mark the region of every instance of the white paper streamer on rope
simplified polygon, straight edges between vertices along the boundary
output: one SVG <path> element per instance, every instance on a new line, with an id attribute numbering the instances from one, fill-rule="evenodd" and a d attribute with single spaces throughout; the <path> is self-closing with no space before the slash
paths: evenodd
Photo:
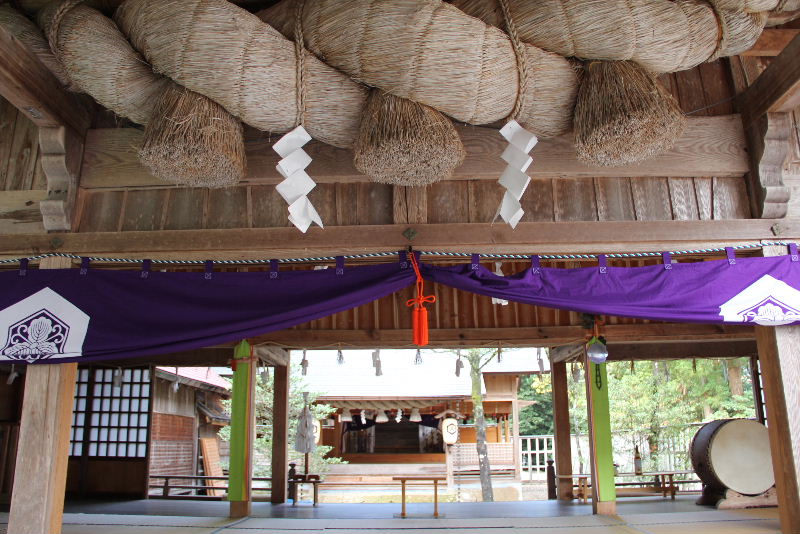
<path id="1" fill-rule="evenodd" d="M 311 138 L 301 124 L 284 135 L 273 145 L 273 149 L 282 158 L 278 163 L 276 169 L 285 179 L 275 187 L 278 192 L 288 204 L 289 221 L 298 228 L 301 232 L 305 233 L 313 222 L 323 228 L 321 218 L 309 200 L 307 196 L 316 185 L 312 178 L 304 171 L 313 160 L 302 148 Z"/>
<path id="2" fill-rule="evenodd" d="M 526 130 L 514 120 L 510 120 L 504 127 L 500 129 L 500 133 L 509 144 L 500 157 L 508 164 L 498 181 L 506 190 L 498 212 L 499 216 L 514 229 L 524 214 L 520 200 L 531 180 L 526 172 L 533 160 L 529 153 L 538 142 L 538 138 L 532 133 Z"/>
<path id="3" fill-rule="evenodd" d="M 508 300 L 492 297 L 491 300 L 492 304 L 498 305 L 502 305 L 504 306 L 509 304 Z M 499 276 L 504 276 L 502 269 L 502 262 L 495 262 L 495 268 L 494 273 Z"/>

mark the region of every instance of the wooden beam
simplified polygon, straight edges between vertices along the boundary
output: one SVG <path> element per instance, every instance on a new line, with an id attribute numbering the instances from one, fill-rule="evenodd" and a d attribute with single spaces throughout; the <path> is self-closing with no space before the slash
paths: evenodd
<path id="1" fill-rule="evenodd" d="M 288 350 L 272 346 L 258 346 L 254 348 L 254 355 L 269 366 L 288 366 L 290 363 L 290 356 Z"/>
<path id="2" fill-rule="evenodd" d="M 285 503 L 287 499 L 288 463 L 289 390 L 290 386 L 289 374 L 290 370 L 288 366 L 279 366 L 274 369 L 273 400 L 272 465 L 271 500 L 273 504 Z"/>
<path id="3" fill-rule="evenodd" d="M 785 534 L 800 532 L 800 326 L 783 326 L 773 327 L 757 326 L 756 331 L 762 374 L 773 468 L 775 476 L 781 532 Z M 787 254 L 784 247 L 764 247 L 764 256 L 775 256 Z"/>
<path id="4" fill-rule="evenodd" d="M 42 217 L 39 204 L 47 198 L 47 192 L 43 190 L 26 190 L 24 191 L 0 191 L 0 233 L 6 234 L 17 233 L 43 233 L 45 229 L 42 223 Z"/>
<path id="5" fill-rule="evenodd" d="M 555 469 L 557 475 L 572 475 L 571 430 L 569 408 L 567 370 L 565 362 L 551 363 L 551 380 L 553 415 L 555 457 Z M 557 479 L 557 491 L 559 500 L 573 500 L 573 489 L 572 480 Z"/>
<path id="6" fill-rule="evenodd" d="M 752 84 L 738 98 L 738 107 L 742 115 L 743 124 L 746 128 L 753 124 L 758 118 L 768 113 L 789 113 L 800 105 L 800 35 L 796 35 L 793 39 Z"/>
<path id="7" fill-rule="evenodd" d="M 577 160 L 572 135 L 541 140 L 532 153 L 536 162 L 527 171 L 532 178 L 562 176 L 619 177 L 667 176 L 672 177 L 743 176 L 749 169 L 742 126 L 738 115 L 711 117 L 689 117 L 684 135 L 670 151 L 647 161 L 621 167 L 590 167 Z M 81 186 L 87 188 L 165 187 L 172 185 L 153 177 L 139 161 L 137 154 L 143 132 L 133 128 L 88 130 Z M 457 127 L 467 152 L 464 164 L 457 169 L 451 179 L 458 180 L 498 179 L 506 164 L 500 157 L 507 144 L 495 129 L 463 125 Z M 314 158 L 308 173 L 319 183 L 334 183 L 369 181 L 368 177 L 358 172 L 352 164 L 352 152 L 312 141 L 304 149 Z M 266 138 L 262 131 L 247 141 L 247 173 L 244 184 L 277 184 L 282 178 L 275 169 L 278 157 L 271 148 L 273 139 Z M 409 222 L 418 221 L 424 214 L 412 212 L 407 215 Z M 419 207 L 413 202 L 408 211 Z M 407 208 L 398 205 L 399 212 Z"/>
<path id="8" fill-rule="evenodd" d="M 727 358 L 748 357 L 758 353 L 758 349 L 754 339 L 733 339 L 731 340 L 692 341 L 680 342 L 646 343 L 609 341 L 608 347 L 609 353 L 608 361 L 656 360 L 698 358 Z"/>
<path id="9" fill-rule="evenodd" d="M 469 347 L 484 346 L 497 348 L 498 340 L 509 346 L 548 347 L 583 341 L 586 331 L 580 326 L 562 326 L 540 327 L 527 326 L 515 328 L 488 328 L 430 329 L 431 347 Z M 340 346 L 344 349 L 353 348 L 406 348 L 411 345 L 412 333 L 411 329 L 375 330 L 310 330 L 290 329 L 264 334 L 253 339 L 253 343 L 264 343 L 290 347 L 302 346 L 312 348 Z M 754 339 L 753 327 L 748 325 L 720 325 L 657 323 L 635 324 L 606 325 L 602 328 L 607 338 L 617 341 L 664 341 L 730 339 Z"/>
<path id="10" fill-rule="evenodd" d="M 504 252 L 521 254 L 635 252 L 717 247 L 771 240 L 800 238 L 800 218 L 750 220 L 569 222 L 523 222 L 514 229 L 502 224 L 475 223 L 409 225 L 377 225 L 313 227 L 305 235 L 292 228 L 224 229 L 80 233 L 0 235 L 0 257 L 14 257 L 51 252 L 66 252 L 84 255 L 100 254 L 131 258 L 255 259 L 298 257 L 401 250 L 411 245 L 420 250 L 471 252 Z M 412 227 L 417 233 L 410 242 L 402 233 Z"/>
<path id="11" fill-rule="evenodd" d="M 763 30 L 760 36 L 752 48 L 740 54 L 742 56 L 770 57 L 779 55 L 783 50 L 796 36 L 800 34 L 800 29 L 782 29 L 768 28 Z"/>
<path id="12" fill-rule="evenodd" d="M 82 135 L 91 123 L 89 115 L 76 96 L 65 91 L 53 74 L 19 41 L 6 30 L 0 27 L 0 94 L 20 110 L 39 127 L 48 127 L 52 128 L 67 127 Z"/>
<path id="13" fill-rule="evenodd" d="M 26 371 L 25 384 L 14 481 L 7 531 L 16 534 L 50 533 L 57 534 L 61 532 L 70 438 L 73 400 L 77 373 L 77 363 L 29 365 Z M 40 268 L 67 268 L 71 265 L 63 258 L 47 258 Z"/>

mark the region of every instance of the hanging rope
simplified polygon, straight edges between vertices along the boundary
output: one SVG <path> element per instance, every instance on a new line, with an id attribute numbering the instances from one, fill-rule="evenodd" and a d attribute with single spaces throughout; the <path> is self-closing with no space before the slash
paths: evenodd
<path id="1" fill-rule="evenodd" d="M 295 7 L 294 44 L 295 44 L 296 68 L 296 106 L 297 110 L 296 125 L 300 125 L 304 123 L 306 108 L 305 99 L 306 101 L 305 64 L 305 59 L 304 40 L 302 22 L 303 11 L 305 4 L 305 0 L 297 0 Z"/>
<path id="2" fill-rule="evenodd" d="M 507 32 L 510 38 L 516 61 L 518 72 L 518 90 L 514 106 L 511 113 L 508 117 L 509 120 L 515 120 L 519 117 L 524 104 L 525 95 L 528 82 L 528 72 L 524 45 L 519 36 L 516 25 L 511 15 L 507 0 L 498 0 L 502 10 Z"/>
<path id="3" fill-rule="evenodd" d="M 411 252 L 410 256 L 412 265 L 416 275 L 416 294 L 415 298 L 407 300 L 407 307 L 414 307 L 412 316 L 413 332 L 413 343 L 418 346 L 427 346 L 429 342 L 428 315 L 427 310 L 424 306 L 425 303 L 435 303 L 436 297 L 432 295 L 424 296 L 424 280 L 421 274 L 417 259 L 415 254 Z"/>

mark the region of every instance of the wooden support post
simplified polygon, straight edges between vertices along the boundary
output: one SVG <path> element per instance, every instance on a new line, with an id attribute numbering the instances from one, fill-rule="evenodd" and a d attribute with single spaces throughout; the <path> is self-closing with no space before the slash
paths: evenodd
<path id="1" fill-rule="evenodd" d="M 28 365 L 26 375 L 15 474 L 7 532 L 12 534 L 61 533 L 73 402 L 78 363 Z M 66 258 L 47 258 L 42 260 L 39 268 L 70 268 L 70 260 Z"/>
<path id="2" fill-rule="evenodd" d="M 234 518 L 250 516 L 252 499 L 252 451 L 255 434 L 255 359 L 252 354 L 251 345 L 246 341 L 241 341 L 234 350 L 231 415 L 230 459 L 228 500 L 230 501 L 230 517 Z"/>
<path id="3" fill-rule="evenodd" d="M 594 513 L 602 515 L 616 515 L 616 492 L 613 467 L 613 454 L 607 381 L 606 364 L 595 364 L 586 359 L 586 383 L 592 477 L 592 504 Z"/>
<path id="4" fill-rule="evenodd" d="M 520 481 L 522 477 L 521 454 L 521 445 L 519 435 L 520 435 L 519 426 L 520 428 L 519 421 L 520 413 L 518 400 L 514 399 L 512 402 L 512 431 L 510 436 L 512 441 L 513 446 L 514 462 L 516 479 Z M 517 385 L 513 391 L 518 391 L 518 377 L 516 379 Z"/>
<path id="5" fill-rule="evenodd" d="M 556 472 L 559 475 L 572 475 L 571 436 L 566 362 L 552 362 L 551 367 L 551 381 L 554 427 L 554 440 Z M 558 500 L 571 500 L 573 496 L 571 479 L 558 479 Z"/>
<path id="6" fill-rule="evenodd" d="M 287 495 L 288 455 L 288 432 L 289 376 L 290 370 L 288 366 L 277 366 L 274 370 L 273 403 L 273 424 L 271 501 L 273 504 L 286 503 Z"/>
<path id="7" fill-rule="evenodd" d="M 765 409 L 763 399 L 763 387 L 759 360 L 757 356 L 751 356 L 749 360 L 749 364 L 752 386 L 756 419 L 763 424 L 766 424 Z"/>
<path id="8" fill-rule="evenodd" d="M 775 327 L 757 326 L 756 332 L 766 404 L 770 444 L 776 483 L 781 531 L 786 534 L 800 532 L 800 326 L 779 326 Z M 764 256 L 786 255 L 786 247 L 771 246 L 762 248 Z"/>

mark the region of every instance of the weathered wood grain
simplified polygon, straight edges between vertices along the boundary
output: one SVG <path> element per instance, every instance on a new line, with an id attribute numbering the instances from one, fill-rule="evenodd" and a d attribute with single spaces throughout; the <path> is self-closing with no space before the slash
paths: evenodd
<path id="1" fill-rule="evenodd" d="M 800 35 L 797 35 L 746 90 L 738 96 L 738 105 L 745 127 L 749 127 L 760 117 L 767 113 L 773 113 L 790 112 L 800 105 Z"/>
<path id="2" fill-rule="evenodd" d="M 800 33 L 800 29 L 789 29 L 765 28 L 762 32 L 755 44 L 748 50 L 743 52 L 740 56 L 776 56 Z"/>
<path id="3" fill-rule="evenodd" d="M 673 177 L 668 179 L 668 184 L 672 210 L 672 218 L 675 220 L 696 220 L 700 218 L 698 210 L 694 179 L 690 178 Z"/>
<path id="4" fill-rule="evenodd" d="M 101 191 L 82 196 L 82 203 L 78 227 L 80 232 L 114 232 L 118 230 L 119 222 L 122 211 L 124 192 L 118 191 Z"/>
<path id="5" fill-rule="evenodd" d="M 554 180 L 554 191 L 553 198 L 555 221 L 593 221 L 598 219 L 593 178 L 579 178 L 569 179 L 563 178 Z"/>
<path id="6" fill-rule="evenodd" d="M 165 196 L 161 191 L 155 190 L 141 190 L 137 191 L 131 191 L 126 195 L 124 213 L 121 223 L 121 231 L 148 231 L 157 230 L 161 228 L 162 217 L 165 206 L 164 205 L 166 200 Z"/>
<path id="7" fill-rule="evenodd" d="M 0 233 L 37 233 L 45 231 L 39 209 L 40 202 L 47 198 L 47 192 L 43 190 L 32 190 L 28 191 L 0 191 Z"/>
<path id="8" fill-rule="evenodd" d="M 450 251 L 511 252 L 530 254 L 573 252 L 655 251 L 724 246 L 775 239 L 777 231 L 781 239 L 800 239 L 800 218 L 698 221 L 529 222 L 521 222 L 514 230 L 506 225 L 483 223 L 428 224 L 411 226 L 417 233 L 412 243 L 421 249 Z M 210 254 L 234 258 L 263 258 L 266 251 L 273 257 L 290 257 L 402 250 L 409 244 L 403 233 L 410 225 L 389 225 L 312 228 L 304 235 L 294 228 L 222 229 L 140 232 L 118 232 L 107 223 L 95 225 L 96 220 L 107 220 L 85 209 L 82 218 L 82 228 L 93 228 L 85 233 L 0 235 L 0 256 L 15 256 L 54 251 L 121 255 L 125 257 L 138 257 L 142 254 L 163 257 L 204 257 Z M 121 192 L 96 193 L 120 197 L 117 206 L 121 205 Z"/>
<path id="9" fill-rule="evenodd" d="M 647 220 L 651 221 L 662 220 L 672 220 L 672 216 L 671 201 L 667 178 L 658 178 L 649 180 L 632 180 L 631 185 L 634 206 L 637 220 Z"/>
<path id="10" fill-rule="evenodd" d="M 644 162 L 623 167 L 590 167 L 579 162 L 575 154 L 572 138 L 568 136 L 541 140 L 533 151 L 534 162 L 528 173 L 535 179 L 559 176 L 582 177 L 701 176 L 740 176 L 748 171 L 743 132 L 738 115 L 714 117 L 690 117 L 684 134 L 671 151 Z M 85 188 L 158 187 L 169 185 L 152 177 L 138 161 L 136 151 L 141 142 L 141 131 L 130 128 L 96 129 L 87 131 L 86 148 L 81 184 Z M 497 179 L 506 166 L 500 155 L 507 145 L 495 130 L 481 127 L 457 126 L 468 154 L 464 164 L 455 171 L 452 180 Z M 319 183 L 366 181 L 370 179 L 354 170 L 351 152 L 312 141 L 307 150 L 314 159 L 308 170 L 310 175 Z M 258 139 L 247 142 L 248 169 L 245 184 L 276 184 L 282 179 L 275 169 L 277 158 L 268 139 Z"/>
<path id="11" fill-rule="evenodd" d="M 635 220 L 636 216 L 634 208 L 631 186 L 631 179 L 627 178 L 610 178 L 597 179 L 594 181 L 598 218 L 600 221 L 621 220 Z"/>
<path id="12" fill-rule="evenodd" d="M 743 179 L 733 178 L 713 178 L 714 218 L 721 219 L 744 219 L 750 217 L 750 210 L 747 202 L 746 185 Z"/>

